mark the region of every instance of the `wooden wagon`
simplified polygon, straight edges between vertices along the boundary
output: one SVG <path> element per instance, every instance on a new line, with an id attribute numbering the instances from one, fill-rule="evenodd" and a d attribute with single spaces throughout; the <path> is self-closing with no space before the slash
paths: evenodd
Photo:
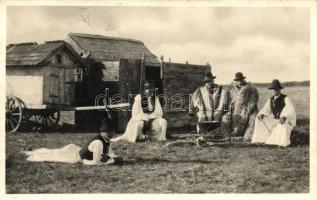
<path id="1" fill-rule="evenodd" d="M 63 41 L 53 41 L 42 44 L 32 43 L 26 43 L 11 45 L 7 46 L 6 79 L 6 92 L 7 96 L 6 103 L 6 132 L 14 132 L 21 128 L 29 130 L 54 130 L 58 125 L 60 118 L 60 111 L 64 111 L 75 110 L 79 111 L 90 110 L 105 110 L 106 106 L 110 108 L 125 107 L 130 105 L 127 102 L 116 105 L 106 105 L 106 102 L 102 102 L 97 106 L 93 105 L 87 106 L 78 103 L 78 95 L 76 91 L 81 84 L 84 77 L 84 71 L 90 71 L 86 68 L 93 69 L 97 62 L 89 60 L 83 60 L 75 50 L 67 43 Z"/>
<path id="2" fill-rule="evenodd" d="M 6 131 L 13 132 L 22 127 L 27 128 L 28 126 L 34 129 L 51 129 L 57 127 L 60 117 L 60 110 L 70 109 L 75 103 L 75 85 L 76 81 L 80 80 L 82 75 L 82 70 L 84 66 L 79 55 L 74 51 L 70 45 L 63 41 L 53 41 L 42 44 L 32 43 L 26 43 L 11 45 L 7 46 L 6 67 L 6 92 L 7 96 L 6 103 Z"/>

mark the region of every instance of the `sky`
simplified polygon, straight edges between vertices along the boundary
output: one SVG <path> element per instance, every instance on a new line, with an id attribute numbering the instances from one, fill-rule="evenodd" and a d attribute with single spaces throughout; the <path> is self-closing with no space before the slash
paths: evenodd
<path id="1" fill-rule="evenodd" d="M 125 7 L 121 6 L 109 7 L 51 7 L 29 6 L 27 7 L 8 7 L 7 14 L 7 44 L 25 42 L 41 42 L 53 40 L 67 39 L 67 34 L 71 32 L 130 38 L 141 40 L 153 53 L 159 57 L 163 55 L 166 61 L 170 58 L 172 62 L 199 64 L 211 63 L 212 67 L 212 73 L 217 76 L 216 83 L 226 84 L 231 82 L 236 72 L 241 71 L 247 77 L 247 81 L 256 82 L 270 82 L 276 78 L 282 81 L 301 81 L 310 79 L 310 15 L 309 8 L 301 7 L 176 7 Z"/>

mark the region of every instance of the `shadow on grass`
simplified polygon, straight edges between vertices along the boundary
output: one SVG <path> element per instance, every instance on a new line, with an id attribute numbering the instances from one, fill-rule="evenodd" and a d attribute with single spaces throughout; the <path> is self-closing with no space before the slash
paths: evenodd
<path id="1" fill-rule="evenodd" d="M 298 119 L 297 122 L 296 126 L 292 131 L 290 138 L 291 141 L 291 145 L 289 146 L 298 146 L 309 145 L 310 126 L 310 120 L 309 118 L 306 118 L 302 119 Z"/>
<path id="2" fill-rule="evenodd" d="M 208 164 L 218 162 L 216 161 L 208 161 L 199 159 L 191 160 L 172 160 L 156 158 L 145 158 L 137 157 L 132 160 L 128 160 L 124 161 L 124 165 L 144 164 L 156 164 L 167 163 L 171 163 L 175 164 L 180 163 L 186 164 L 187 163 L 195 163 L 195 164 L 199 163 L 204 164 Z"/>

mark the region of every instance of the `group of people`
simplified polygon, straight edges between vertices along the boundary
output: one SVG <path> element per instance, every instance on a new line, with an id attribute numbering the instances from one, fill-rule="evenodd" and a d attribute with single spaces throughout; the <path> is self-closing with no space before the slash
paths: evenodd
<path id="1" fill-rule="evenodd" d="M 232 136 L 241 136 L 247 141 L 254 143 L 262 143 L 283 146 L 288 146 L 290 143 L 290 134 L 296 123 L 296 114 L 294 106 L 289 97 L 281 92 L 283 88 L 279 80 L 274 79 L 271 85 L 268 89 L 273 90 L 273 96 L 269 98 L 263 108 L 259 111 L 257 105 L 259 97 L 257 89 L 247 84 L 246 78 L 241 72 L 237 72 L 229 89 L 225 89 L 221 85 L 215 84 L 216 76 L 209 72 L 204 75 L 204 85 L 196 89 L 193 94 L 189 107 L 189 115 L 197 118 L 197 133 L 203 133 L 206 128 L 201 124 L 211 124 L 219 122 L 225 131 L 232 131 Z M 154 88 L 146 81 L 144 88 L 144 94 L 140 94 L 135 97 L 132 112 L 132 117 L 128 124 L 125 132 L 123 135 L 111 140 L 111 142 L 115 143 L 120 141 L 135 142 L 137 138 L 141 138 L 147 136 L 156 140 L 166 140 L 166 133 L 167 123 L 163 116 L 162 108 L 159 99 L 153 95 Z M 228 127 L 230 122 L 232 127 Z"/>
<path id="2" fill-rule="evenodd" d="M 197 133 L 203 133 L 206 129 L 206 124 L 220 124 L 221 128 L 226 131 L 231 131 L 233 136 L 239 136 L 243 137 L 245 141 L 251 141 L 251 143 L 261 143 L 282 146 L 288 146 L 290 143 L 290 135 L 292 130 L 296 124 L 296 114 L 294 106 L 289 97 L 281 92 L 283 88 L 279 80 L 274 79 L 271 85 L 268 89 L 273 90 L 273 96 L 269 98 L 262 109 L 259 111 L 257 105 L 259 97 L 257 89 L 247 84 L 245 76 L 241 72 L 237 72 L 231 85 L 228 90 L 222 86 L 215 83 L 216 76 L 209 72 L 204 75 L 204 85 L 196 89 L 193 94 L 189 107 L 189 115 L 197 118 Z M 154 86 L 147 82 L 144 85 L 143 93 L 135 96 L 132 108 L 132 116 L 123 135 L 112 138 L 114 130 L 109 117 L 103 118 L 100 134 L 89 141 L 82 147 L 71 144 L 59 149 L 41 149 L 24 152 L 30 157 L 26 158 L 31 161 L 58 161 L 67 162 L 73 163 L 82 162 L 87 165 L 116 164 L 122 164 L 122 159 L 114 154 L 110 145 L 122 141 L 134 143 L 139 139 L 150 138 L 151 140 L 166 141 L 167 122 L 163 117 L 163 111 L 158 97 L 154 95 Z"/>

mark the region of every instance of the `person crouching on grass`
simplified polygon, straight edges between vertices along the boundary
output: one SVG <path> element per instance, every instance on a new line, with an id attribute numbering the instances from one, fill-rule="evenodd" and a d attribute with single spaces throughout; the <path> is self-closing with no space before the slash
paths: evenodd
<path id="1" fill-rule="evenodd" d="M 154 86 L 147 81 L 146 81 L 144 85 L 144 93 L 136 95 L 132 108 L 132 117 L 129 121 L 126 128 L 125 133 L 117 138 L 111 139 L 111 142 L 114 143 L 121 141 L 125 141 L 135 143 L 137 139 L 144 139 L 146 135 L 149 139 L 159 141 L 165 141 L 166 137 L 167 121 L 163 117 L 163 113 L 161 105 L 159 100 L 157 96 L 155 96 L 154 90 Z"/>
<path id="2" fill-rule="evenodd" d="M 290 145 L 290 137 L 292 129 L 296 126 L 296 114 L 294 106 L 289 97 L 281 93 L 281 91 L 283 88 L 278 79 L 274 79 L 270 88 L 268 89 L 274 90 L 274 95 L 270 98 L 269 98 L 264 106 L 259 112 L 255 121 L 255 126 L 253 135 L 252 139 L 252 143 L 263 143 L 271 145 L 286 146 Z"/>

